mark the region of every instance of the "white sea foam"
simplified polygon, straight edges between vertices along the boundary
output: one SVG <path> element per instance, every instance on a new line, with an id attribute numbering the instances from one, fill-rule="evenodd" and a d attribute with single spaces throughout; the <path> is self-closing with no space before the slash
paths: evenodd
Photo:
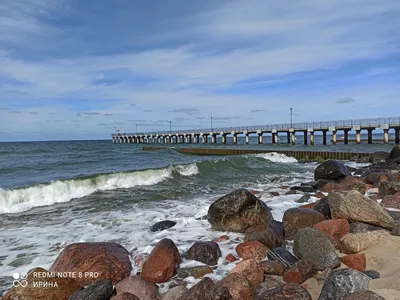
<path id="1" fill-rule="evenodd" d="M 187 165 L 179 165 L 176 167 L 179 173 L 184 176 L 191 176 L 195 175 L 199 173 L 199 170 L 196 164 L 191 164 Z"/>
<path id="2" fill-rule="evenodd" d="M 263 158 L 272 162 L 285 163 L 296 163 L 297 161 L 297 159 L 293 157 L 285 156 L 287 155 L 277 153 L 275 152 L 270 152 L 272 153 L 268 153 L 256 154 L 255 156 Z"/>

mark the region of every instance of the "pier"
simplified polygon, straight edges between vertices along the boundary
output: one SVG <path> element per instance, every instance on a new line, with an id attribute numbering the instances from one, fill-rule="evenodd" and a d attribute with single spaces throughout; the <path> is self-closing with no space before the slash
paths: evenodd
<path id="1" fill-rule="evenodd" d="M 391 117 L 389 118 L 378 118 L 334 121 L 303 123 L 284 124 L 218 128 L 200 129 L 192 129 L 176 131 L 147 132 L 137 133 L 120 133 L 112 134 L 112 141 L 116 143 L 167 144 L 198 144 L 217 143 L 217 137 L 220 137 L 222 144 L 226 144 L 228 135 L 233 137 L 233 144 L 238 144 L 238 135 L 245 135 L 246 144 L 249 144 L 249 135 L 256 135 L 258 143 L 263 145 L 264 135 L 272 135 L 272 144 L 277 144 L 279 140 L 279 136 L 285 136 L 288 144 L 296 145 L 296 133 L 304 135 L 304 144 L 315 145 L 315 133 L 320 133 L 322 136 L 322 141 L 323 145 L 327 145 L 327 134 L 331 132 L 331 138 L 330 142 L 334 145 L 339 142 L 337 136 L 338 132 L 343 132 L 344 137 L 343 141 L 344 145 L 349 143 L 349 132 L 355 132 L 356 138 L 354 143 L 361 144 L 361 135 L 363 131 L 367 133 L 367 143 L 373 143 L 373 131 L 379 129 L 382 131 L 382 136 L 379 140 L 389 144 L 389 130 L 394 130 L 395 137 L 394 142 L 400 144 L 400 117 Z"/>

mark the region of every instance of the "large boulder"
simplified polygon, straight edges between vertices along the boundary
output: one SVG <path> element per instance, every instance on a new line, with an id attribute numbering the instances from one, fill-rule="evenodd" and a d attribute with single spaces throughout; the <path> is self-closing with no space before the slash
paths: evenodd
<path id="1" fill-rule="evenodd" d="M 348 234 L 341 239 L 342 248 L 342 252 L 350 254 L 359 252 L 370 248 L 390 237 L 390 233 L 381 229 L 380 231 L 369 231 L 361 233 L 352 233 Z"/>
<path id="2" fill-rule="evenodd" d="M 260 200 L 246 189 L 238 189 L 218 199 L 210 205 L 208 212 L 207 218 L 213 229 L 224 231 L 241 232 L 243 233 L 248 227 L 256 225 L 270 225 L 273 219 L 272 215 L 265 203 Z"/>
<path id="3" fill-rule="evenodd" d="M 82 276 L 82 278 L 76 278 L 77 282 L 83 285 L 87 285 L 101 279 L 110 279 L 114 284 L 130 275 L 132 267 L 129 257 L 129 253 L 124 247 L 117 243 L 97 242 L 91 243 L 76 243 L 66 246 L 49 269 L 50 272 L 73 272 L 80 273 L 90 272 L 99 274 L 96 279 L 94 276 Z"/>
<path id="4" fill-rule="evenodd" d="M 250 260 L 244 260 L 237 264 L 233 269 L 230 274 L 239 274 L 243 276 L 254 286 L 256 286 L 262 282 L 263 282 L 264 278 L 264 272 L 263 270 L 258 263 L 258 262 L 253 259 L 248 259 Z"/>
<path id="5" fill-rule="evenodd" d="M 140 276 L 130 276 L 121 281 L 117 283 L 115 287 L 117 296 L 126 293 L 132 294 L 137 296 L 141 300 L 160 300 L 161 297 L 158 291 L 158 286 L 154 283 L 150 281 L 146 280 Z"/>
<path id="6" fill-rule="evenodd" d="M 266 256 L 269 249 L 263 244 L 257 241 L 249 241 L 251 242 L 246 242 L 238 244 L 235 249 L 239 256 L 245 260 L 248 259 L 254 259 L 258 261 L 259 261 L 263 260 Z"/>
<path id="7" fill-rule="evenodd" d="M 266 260 L 258 262 L 259 266 L 263 269 L 264 273 L 264 274 L 269 275 L 282 276 L 284 272 L 284 268 L 282 264 L 276 261 L 272 260 Z"/>
<path id="8" fill-rule="evenodd" d="M 326 234 L 319 230 L 312 228 L 306 228 L 304 229 L 300 229 L 296 234 L 294 238 L 293 251 L 294 254 L 301 259 L 310 261 L 314 266 L 315 270 L 322 271 L 328 268 L 334 269 L 340 266 L 340 260 L 335 250 L 335 247 L 330 240 Z"/>
<path id="9" fill-rule="evenodd" d="M 186 254 L 186 258 L 190 260 L 195 260 L 211 266 L 218 264 L 218 260 L 221 256 L 221 252 L 218 244 L 214 242 L 207 242 L 199 241 L 190 247 Z"/>
<path id="10" fill-rule="evenodd" d="M 112 283 L 111 280 L 100 280 L 75 293 L 68 299 L 71 300 L 109 300 L 112 296 L 114 292 L 114 288 Z"/>
<path id="11" fill-rule="evenodd" d="M 259 299 L 262 300 L 286 300 L 284 299 L 291 300 L 312 300 L 312 298 L 309 292 L 302 286 L 298 284 L 293 283 L 289 283 L 284 285 L 283 285 L 274 289 L 268 290 L 266 292 L 259 294 Z"/>
<path id="12" fill-rule="evenodd" d="M 391 151 L 389 155 L 390 159 L 395 159 L 400 158 L 400 145 L 398 144 L 399 145 L 395 145 Z"/>
<path id="13" fill-rule="evenodd" d="M 375 152 L 370 156 L 369 161 L 371 163 L 375 163 L 383 161 L 385 161 L 389 158 L 390 154 L 388 152 L 384 151 L 379 151 Z"/>
<path id="14" fill-rule="evenodd" d="M 347 192 L 330 193 L 328 197 L 331 214 L 333 219 L 346 219 L 351 222 L 354 221 L 358 221 L 367 223 L 381 227 L 391 229 L 394 227 L 394 220 L 377 202 L 366 197 L 355 191 L 351 191 Z"/>
<path id="15" fill-rule="evenodd" d="M 382 198 L 388 195 L 394 195 L 399 192 L 400 192 L 400 182 L 394 181 L 381 181 L 379 184 L 379 194 Z"/>
<path id="16" fill-rule="evenodd" d="M 365 254 L 349 254 L 351 255 L 347 255 L 340 258 L 342 263 L 351 268 L 358 271 L 363 272 L 366 270 L 366 258 Z"/>
<path id="17" fill-rule="evenodd" d="M 338 180 L 342 179 L 346 177 L 352 176 L 351 172 L 349 170 L 342 162 L 334 160 L 327 160 L 316 168 L 314 172 L 314 177 L 315 181 L 317 181 L 321 179 L 330 180 Z"/>
<path id="18" fill-rule="evenodd" d="M 286 210 L 284 214 L 282 219 L 285 233 L 285 237 L 287 240 L 291 240 L 299 229 L 311 227 L 320 222 L 326 220 L 325 216 L 318 212 L 312 209 L 300 208 L 293 208 Z"/>
<path id="19" fill-rule="evenodd" d="M 231 296 L 227 287 L 219 284 L 217 286 L 209 277 L 205 277 L 198 283 L 191 288 L 185 293 L 180 297 L 176 300 L 233 300 L 232 296 Z"/>
<path id="20" fill-rule="evenodd" d="M 318 299 L 321 300 L 341 300 L 345 297 L 353 293 L 368 290 L 369 277 L 362 273 L 352 269 L 346 268 L 348 269 L 340 269 L 332 271 L 330 275 L 324 284 L 320 295 Z"/>
<path id="21" fill-rule="evenodd" d="M 275 227 L 274 223 L 269 226 L 265 225 L 258 225 L 249 227 L 245 232 L 245 242 L 254 241 L 259 241 L 270 249 L 282 246 L 284 242 L 283 232 L 282 234 L 280 231 L 277 224 Z"/>
<path id="22" fill-rule="evenodd" d="M 337 243 L 339 243 L 341 238 L 350 232 L 350 227 L 349 222 L 345 219 L 333 219 L 331 220 L 326 220 L 318 223 L 314 225 L 314 228 L 318 229 L 322 231 L 336 240 Z"/>
<path id="23" fill-rule="evenodd" d="M 141 275 L 145 279 L 155 283 L 162 283 L 166 282 L 175 275 L 178 267 L 181 262 L 181 257 L 177 248 L 173 241 L 165 238 L 158 242 L 144 263 L 143 263 Z"/>

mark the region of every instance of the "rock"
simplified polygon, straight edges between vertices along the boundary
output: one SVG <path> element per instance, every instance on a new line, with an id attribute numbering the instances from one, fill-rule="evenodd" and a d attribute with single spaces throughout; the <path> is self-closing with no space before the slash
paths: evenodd
<path id="1" fill-rule="evenodd" d="M 239 274 L 235 273 L 231 274 L 225 278 L 221 281 L 218 283 L 220 284 L 228 289 L 230 294 L 234 300 L 255 300 L 256 298 L 256 291 L 255 289 L 249 281 L 243 276 Z"/>
<path id="2" fill-rule="evenodd" d="M 279 287 L 285 285 L 285 282 L 283 282 L 282 278 L 275 276 L 266 275 L 264 281 L 256 287 L 257 295 L 261 295 L 268 291 Z"/>
<path id="3" fill-rule="evenodd" d="M 192 267 L 182 268 L 178 269 L 178 274 L 177 274 L 179 278 L 186 278 L 192 276 L 196 278 L 200 278 L 206 275 L 207 274 L 212 273 L 212 269 L 208 266 L 194 266 L 196 267 Z"/>
<path id="4" fill-rule="evenodd" d="M 351 269 L 339 269 L 331 272 L 330 276 L 325 282 L 322 289 L 321 293 L 318 299 L 323 300 L 340 300 L 349 295 L 356 292 L 368 290 L 369 277 L 358 271 Z"/>
<path id="5" fill-rule="evenodd" d="M 313 187 L 317 190 L 323 190 L 325 185 L 332 183 L 333 183 L 335 182 L 331 180 L 319 179 L 321 180 L 317 180 L 314 184 Z"/>
<path id="6" fill-rule="evenodd" d="M 384 230 L 384 228 L 368 224 L 360 222 L 352 222 L 354 223 L 350 223 L 350 233 L 360 233 L 369 231 Z"/>
<path id="7" fill-rule="evenodd" d="M 367 290 L 368 291 L 362 291 L 354 293 L 351 294 L 343 298 L 343 300 L 384 300 L 386 299 L 382 297 L 375 293 L 371 291 Z"/>
<path id="8" fill-rule="evenodd" d="M 303 260 L 309 260 L 314 266 L 315 270 L 322 271 L 328 268 L 334 269 L 340 266 L 340 260 L 335 250 L 335 246 L 331 242 L 326 234 L 319 230 L 312 228 L 306 228 L 298 231 L 294 238 L 293 251 L 296 256 Z"/>
<path id="9" fill-rule="evenodd" d="M 155 283 L 162 283 L 166 282 L 176 274 L 177 268 L 181 262 L 181 257 L 177 248 L 173 241 L 165 238 L 158 242 L 144 263 L 142 269 L 141 276 L 145 279 Z"/>
<path id="10" fill-rule="evenodd" d="M 369 160 L 370 156 L 364 156 L 360 158 L 357 160 L 357 163 L 369 163 Z"/>
<path id="11" fill-rule="evenodd" d="M 377 279 L 381 277 L 379 272 L 374 270 L 366 270 L 362 272 L 362 273 L 366 275 L 371 279 Z"/>
<path id="12" fill-rule="evenodd" d="M 393 160 L 394 159 L 400 158 L 400 145 L 398 144 L 394 146 L 389 155 L 389 158 Z"/>
<path id="13" fill-rule="evenodd" d="M 28 286 L 22 287 L 24 286 L 19 285 L 10 289 L 3 295 L 2 300 L 27 299 L 56 300 L 68 300 L 71 295 L 78 291 L 82 289 L 82 287 L 75 279 L 71 278 L 62 278 L 58 277 L 50 278 L 38 278 L 33 274 L 48 272 L 48 271 L 42 268 L 34 268 L 28 272 L 26 280 Z M 48 285 L 47 287 L 43 287 L 39 288 L 35 285 L 44 284 Z"/>
<path id="14" fill-rule="evenodd" d="M 321 231 L 335 239 L 338 243 L 339 242 L 341 238 L 350 232 L 350 227 L 349 222 L 345 219 L 331 219 L 333 220 L 329 220 L 323 221 L 314 225 L 314 228 L 321 230 Z"/>
<path id="15" fill-rule="evenodd" d="M 96 272 L 100 275 L 96 278 L 88 276 L 84 276 L 76 279 L 79 284 L 86 285 L 101 279 L 110 279 L 114 284 L 130 275 L 132 268 L 129 257 L 129 253 L 122 245 L 115 243 L 97 242 L 92 243 L 76 243 L 66 246 L 49 269 L 50 272 Z"/>
<path id="16" fill-rule="evenodd" d="M 303 205 L 299 206 L 299 208 L 314 209 L 315 205 L 320 201 L 316 200 L 318 201 L 310 203 Z"/>
<path id="17" fill-rule="evenodd" d="M 334 160 L 327 160 L 316 168 L 314 172 L 314 177 L 315 181 L 317 181 L 321 179 L 330 180 L 339 180 L 343 178 L 351 176 L 351 173 L 342 162 Z"/>
<path id="18" fill-rule="evenodd" d="M 265 203 L 260 200 L 246 189 L 238 189 L 229 194 L 222 197 L 213 202 L 209 208 L 207 217 L 213 229 L 223 231 L 244 232 L 249 227 L 255 225 L 267 225 L 271 224 L 273 217 Z"/>
<path id="19" fill-rule="evenodd" d="M 389 215 L 394 219 L 396 225 L 400 225 L 400 211 L 388 211 Z"/>
<path id="20" fill-rule="evenodd" d="M 222 236 L 217 238 L 213 240 L 212 241 L 212 242 L 219 243 L 229 240 L 229 236 L 225 235 Z"/>
<path id="21" fill-rule="evenodd" d="M 272 260 L 266 260 L 258 262 L 259 266 L 263 269 L 264 273 L 264 274 L 269 275 L 279 276 L 283 276 L 284 272 L 284 268 L 282 264 L 276 261 Z"/>
<path id="22" fill-rule="evenodd" d="M 391 208 L 400 209 L 400 192 L 395 193 L 397 194 L 392 195 L 388 195 L 383 197 L 383 199 L 380 204 L 383 207 L 387 208 Z"/>
<path id="23" fill-rule="evenodd" d="M 162 231 L 170 228 L 176 225 L 177 223 L 178 222 L 168 220 L 164 220 L 164 221 L 157 222 L 157 223 L 151 226 L 150 231 L 153 232 Z"/>
<path id="24" fill-rule="evenodd" d="M 111 280 L 100 280 L 91 284 L 84 289 L 78 291 L 73 294 L 68 300 L 108 300 L 112 297 L 114 290 L 113 284 L 112 284 Z"/>
<path id="25" fill-rule="evenodd" d="M 252 226 L 248 228 L 245 232 L 245 242 L 253 241 L 257 241 L 263 244 L 269 248 L 273 248 L 282 246 L 284 242 L 284 239 L 280 233 L 278 228 L 273 225 L 269 226 L 263 225 L 255 225 L 257 226 Z"/>
<path id="26" fill-rule="evenodd" d="M 267 257 L 271 260 L 272 260 L 276 261 L 280 263 L 287 269 L 289 268 L 298 261 L 300 260 L 283 247 L 279 247 L 274 249 L 273 249 L 268 252 Z"/>
<path id="27" fill-rule="evenodd" d="M 188 290 L 187 288 L 181 285 L 172 288 L 167 291 L 166 293 L 162 294 L 161 299 L 164 300 L 175 300 L 179 298 L 185 294 Z"/>
<path id="28" fill-rule="evenodd" d="M 365 183 L 359 182 L 351 185 L 348 185 L 345 189 L 350 191 L 352 190 L 357 191 L 361 194 L 363 195 L 365 194 L 367 189 L 367 185 Z"/>
<path id="29" fill-rule="evenodd" d="M 342 251 L 348 254 L 357 253 L 364 250 L 368 249 L 374 246 L 383 240 L 387 239 L 390 235 L 390 233 L 386 231 L 369 231 L 369 232 L 349 234 L 345 236 L 340 240 L 343 246 Z"/>
<path id="30" fill-rule="evenodd" d="M 176 300 L 231 300 L 233 299 L 228 290 L 229 289 L 220 285 L 215 285 L 211 278 L 205 277 L 198 283 L 191 288 L 185 293 L 180 297 Z"/>
<path id="31" fill-rule="evenodd" d="M 311 197 L 312 196 L 308 193 L 307 193 L 303 195 L 300 199 L 296 200 L 297 203 L 304 203 L 309 201 Z"/>
<path id="32" fill-rule="evenodd" d="M 366 267 L 366 259 L 365 254 L 349 254 L 351 255 L 347 255 L 340 258 L 341 262 L 350 268 L 361 272 L 365 271 Z"/>
<path id="33" fill-rule="evenodd" d="M 364 179 L 366 183 L 374 185 L 378 184 L 381 181 L 386 181 L 391 180 L 392 176 L 390 172 L 389 171 L 381 170 L 370 170 L 363 174 L 361 178 L 363 178 Z"/>
<path id="34" fill-rule="evenodd" d="M 285 195 L 290 195 L 297 194 L 297 191 L 295 190 L 290 190 L 286 192 L 285 191 Z"/>
<path id="35" fill-rule="evenodd" d="M 279 196 L 280 196 L 280 193 L 276 191 L 273 191 L 269 192 L 270 196 L 274 197 Z"/>
<path id="36" fill-rule="evenodd" d="M 302 260 L 297 262 L 293 265 L 287 270 L 285 271 L 284 276 L 283 278 L 285 282 L 290 283 L 294 283 L 301 284 L 312 277 L 314 274 L 313 268 L 313 264 L 309 261 L 305 260 Z"/>
<path id="37" fill-rule="evenodd" d="M 379 186 L 379 195 L 383 198 L 388 195 L 393 195 L 399 192 L 400 192 L 400 182 L 394 181 L 380 181 Z"/>
<path id="38" fill-rule="evenodd" d="M 400 226 L 396 224 L 392 231 L 391 232 L 392 235 L 395 236 L 400 236 Z"/>
<path id="39" fill-rule="evenodd" d="M 191 260 L 195 260 L 211 266 L 216 265 L 218 262 L 219 257 L 221 257 L 221 252 L 218 244 L 214 242 L 196 242 L 195 244 L 191 246 L 187 252 L 187 256 L 186 254 L 187 259 Z"/>
<path id="40" fill-rule="evenodd" d="M 303 185 L 299 186 L 293 186 L 289 189 L 292 190 L 300 191 L 306 193 L 311 193 L 315 192 L 315 190 L 313 186 L 306 185 Z"/>
<path id="41" fill-rule="evenodd" d="M 229 262 L 231 262 L 231 263 L 236 261 L 239 259 L 237 258 L 232 254 L 231 253 L 227 255 L 225 259 Z"/>
<path id="42" fill-rule="evenodd" d="M 375 163 L 383 161 L 385 161 L 389 158 L 390 154 L 388 152 L 382 151 L 377 151 L 370 156 L 369 161 L 371 163 Z"/>
<path id="43" fill-rule="evenodd" d="M 313 196 L 319 199 L 321 199 L 325 197 L 325 194 L 321 192 L 318 192 Z"/>
<path id="44" fill-rule="evenodd" d="M 152 282 L 144 279 L 140 276 L 130 276 L 117 283 L 115 287 L 117 295 L 125 293 L 129 293 L 137 296 L 141 300 L 159 300 L 161 299 L 160 295 L 158 291 L 158 286 Z"/>
<path id="45" fill-rule="evenodd" d="M 254 259 L 250 259 L 248 260 L 244 260 L 237 264 L 233 269 L 230 274 L 237 273 L 243 276 L 254 286 L 256 286 L 262 282 L 263 282 L 264 278 L 264 271 Z"/>
<path id="46" fill-rule="evenodd" d="M 323 215 L 316 211 L 312 209 L 296 208 L 293 208 L 286 210 L 284 214 L 282 219 L 285 233 L 285 238 L 291 240 L 298 230 L 304 228 L 311 227 L 320 222 L 327 219 Z"/>
<path id="47" fill-rule="evenodd" d="M 140 299 L 135 295 L 130 293 L 128 293 L 124 292 L 124 293 L 116 295 L 116 296 L 111 298 L 111 300 L 142 300 Z"/>
<path id="48" fill-rule="evenodd" d="M 330 193 L 328 197 L 331 214 L 333 219 L 346 219 L 349 221 L 358 221 L 367 223 L 389 229 L 394 228 L 394 220 L 378 203 L 362 195 L 356 191 L 351 191 L 347 192 Z"/>
<path id="49" fill-rule="evenodd" d="M 237 245 L 235 249 L 239 256 L 245 260 L 248 259 L 263 260 L 269 250 L 267 247 L 258 241 L 252 241 L 243 243 Z"/>
<path id="50" fill-rule="evenodd" d="M 316 204 L 313 209 L 318 212 L 325 216 L 327 219 L 331 219 L 331 214 L 330 210 L 328 197 L 323 197 L 325 198 L 321 198 Z"/>
<path id="51" fill-rule="evenodd" d="M 312 300 L 312 298 L 308 291 L 302 286 L 298 284 L 293 283 L 289 283 L 284 285 L 283 285 L 274 289 L 269 290 L 261 294 L 259 294 L 260 299 L 265 300 L 282 300 L 286 299 L 291 300 Z"/>

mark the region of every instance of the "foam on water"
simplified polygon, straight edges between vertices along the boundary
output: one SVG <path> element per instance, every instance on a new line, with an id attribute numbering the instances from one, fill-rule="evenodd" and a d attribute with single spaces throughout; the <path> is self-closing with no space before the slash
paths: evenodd
<path id="1" fill-rule="evenodd" d="M 287 155 L 277 153 L 275 152 L 270 152 L 272 153 L 268 153 L 256 154 L 255 156 L 263 158 L 272 162 L 283 163 L 296 163 L 297 161 L 297 159 L 293 157 L 285 156 Z"/>

